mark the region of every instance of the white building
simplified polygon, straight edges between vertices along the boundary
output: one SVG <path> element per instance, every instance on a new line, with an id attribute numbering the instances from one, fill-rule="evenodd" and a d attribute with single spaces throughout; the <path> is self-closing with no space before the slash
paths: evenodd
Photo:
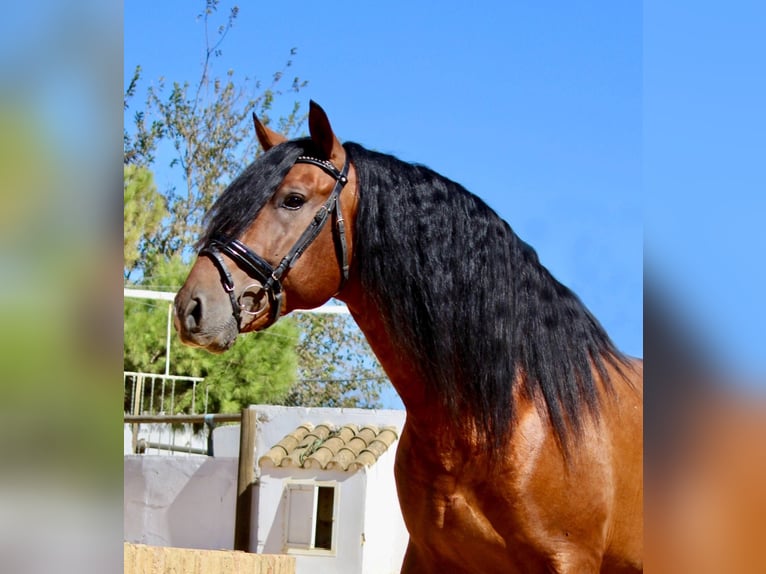
<path id="1" fill-rule="evenodd" d="M 390 574 L 399 572 L 408 538 L 399 507 L 393 475 L 395 451 L 405 418 L 405 411 L 287 407 L 259 405 L 250 407 L 256 410 L 256 482 L 253 495 L 250 547 L 253 552 L 296 556 L 296 574 Z M 180 472 L 178 457 L 135 455 L 125 457 L 125 540 L 131 542 L 199 548 L 232 548 L 236 493 L 236 459 L 239 447 L 239 425 L 217 427 L 213 433 L 215 458 L 190 455 L 188 472 Z M 209 525 L 216 525 L 217 534 L 211 537 Z M 195 484 L 205 480 L 205 487 Z"/>
<path id="2" fill-rule="evenodd" d="M 251 537 L 251 547 L 262 553 L 287 553 L 296 556 L 297 574 L 386 574 L 399 572 L 408 538 L 399 507 L 393 475 L 396 442 L 403 426 L 405 415 L 404 411 L 375 411 L 356 409 L 311 409 L 276 407 L 256 407 L 260 410 L 256 446 L 259 474 L 255 497 L 257 526 Z"/>

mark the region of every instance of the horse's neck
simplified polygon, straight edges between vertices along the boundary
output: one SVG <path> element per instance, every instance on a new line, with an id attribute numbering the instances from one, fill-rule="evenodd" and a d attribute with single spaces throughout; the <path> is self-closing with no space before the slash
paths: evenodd
<path id="1" fill-rule="evenodd" d="M 350 312 L 360 329 L 364 334 L 378 360 L 400 396 L 408 411 L 418 409 L 427 399 L 424 381 L 419 380 L 416 371 L 403 355 L 402 350 L 389 338 L 380 316 L 365 309 L 360 309 L 349 306 Z"/>
<path id="2" fill-rule="evenodd" d="M 352 276 L 344 289 L 338 298 L 346 303 L 352 316 L 369 343 L 372 350 L 398 393 L 409 413 L 412 412 L 428 400 L 425 381 L 419 380 L 416 369 L 408 361 L 402 348 L 390 339 L 384 324 L 382 315 L 377 309 L 360 285 L 352 270 Z"/>
<path id="3" fill-rule="evenodd" d="M 391 339 L 384 324 L 382 315 L 363 293 L 353 287 L 344 291 L 344 297 L 340 297 L 347 305 L 352 316 L 362 332 L 405 406 L 407 411 L 407 422 L 410 434 L 443 435 L 452 437 L 450 441 L 455 442 L 456 431 L 452 427 L 451 417 L 444 410 L 442 398 L 429 391 L 431 387 L 419 374 L 419 366 L 413 363 L 414 359 L 407 356 L 406 345 Z M 464 424 L 456 434 L 466 438 L 471 434 Z M 432 435 L 428 440 L 435 440 Z"/>

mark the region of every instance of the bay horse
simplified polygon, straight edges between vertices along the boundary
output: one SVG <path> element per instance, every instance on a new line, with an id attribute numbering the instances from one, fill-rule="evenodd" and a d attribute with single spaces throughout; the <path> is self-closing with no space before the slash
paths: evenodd
<path id="1" fill-rule="evenodd" d="M 323 109 L 311 101 L 308 138 L 288 141 L 253 117 L 263 154 L 229 185 L 207 214 L 207 227 L 198 244 L 199 255 L 175 300 L 175 326 L 183 342 L 220 353 L 232 346 L 238 334 L 265 329 L 291 310 L 314 308 L 333 298 L 344 301 L 406 406 L 407 416 L 396 454 L 395 475 L 401 509 L 410 536 L 401 571 L 405 573 L 581 573 L 642 571 L 643 512 L 642 433 L 643 361 L 623 355 L 579 299 L 540 263 L 535 251 L 478 197 L 424 166 L 410 164 L 352 143 L 340 144 Z"/>

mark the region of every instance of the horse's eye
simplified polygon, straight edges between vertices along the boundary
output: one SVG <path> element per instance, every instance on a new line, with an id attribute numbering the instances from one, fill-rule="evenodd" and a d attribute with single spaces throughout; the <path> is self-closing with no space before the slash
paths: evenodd
<path id="1" fill-rule="evenodd" d="M 301 195 L 293 193 L 284 198 L 283 207 L 288 209 L 295 210 L 299 209 L 303 206 L 306 201 L 304 197 Z"/>

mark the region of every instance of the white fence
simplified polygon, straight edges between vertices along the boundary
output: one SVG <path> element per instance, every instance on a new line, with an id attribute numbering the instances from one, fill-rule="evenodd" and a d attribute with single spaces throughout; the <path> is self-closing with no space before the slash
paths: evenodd
<path id="1" fill-rule="evenodd" d="M 191 415 L 208 415 L 208 388 L 203 378 L 134 372 L 124 372 L 124 414 L 136 416 Z M 207 448 L 209 429 L 198 429 L 197 433 L 193 424 L 169 424 L 161 422 L 126 424 L 124 447 L 124 453 L 169 454 L 206 454 Z"/>
<path id="2" fill-rule="evenodd" d="M 181 394 L 185 395 L 191 391 L 191 404 L 184 408 L 182 414 L 207 414 L 208 402 L 208 388 L 203 378 L 197 377 L 144 373 L 125 371 L 124 376 L 125 406 L 124 410 L 126 414 L 141 415 L 154 415 L 179 414 L 176 409 L 176 395 Z M 197 399 L 199 386 L 205 394 L 201 401 Z"/>

